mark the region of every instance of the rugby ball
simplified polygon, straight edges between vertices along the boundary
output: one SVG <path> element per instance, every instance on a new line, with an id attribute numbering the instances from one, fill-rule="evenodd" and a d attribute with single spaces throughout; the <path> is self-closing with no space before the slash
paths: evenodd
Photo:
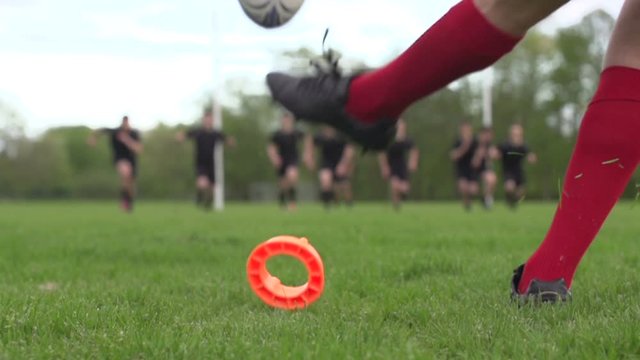
<path id="1" fill-rule="evenodd" d="M 274 28 L 285 24 L 296 14 L 304 2 L 304 0 L 239 0 L 240 4 L 242 8 L 249 18 L 259 25 L 266 28 Z"/>

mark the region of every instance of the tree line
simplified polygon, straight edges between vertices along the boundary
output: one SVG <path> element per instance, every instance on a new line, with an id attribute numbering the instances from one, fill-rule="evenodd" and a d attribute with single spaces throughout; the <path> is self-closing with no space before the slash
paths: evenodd
<path id="1" fill-rule="evenodd" d="M 523 124 L 528 144 L 539 156 L 539 164 L 528 167 L 528 199 L 552 199 L 558 196 L 558 184 L 564 173 L 582 116 L 596 88 L 608 37 L 613 27 L 613 18 L 602 10 L 586 16 L 578 25 L 560 29 L 551 35 L 533 30 L 516 49 L 493 67 L 494 78 L 493 99 L 494 126 L 497 142 L 506 138 L 507 129 L 514 121 Z M 52 128 L 36 139 L 26 137 L 14 112 L 0 101 L 0 198 L 97 198 L 110 197 L 117 192 L 117 184 L 107 143 L 94 149 L 86 147 L 86 139 L 92 129 L 83 126 Z M 422 153 L 419 172 L 412 179 L 412 199 L 445 200 L 456 197 L 453 175 L 453 166 L 447 155 L 452 145 L 459 121 L 470 120 L 479 128 L 481 124 L 481 83 L 465 78 L 411 107 L 403 116 L 409 124 L 409 132 Z M 225 152 L 226 192 L 230 200 L 252 199 L 256 184 L 271 183 L 276 179 L 265 152 L 270 132 L 277 127 L 278 114 L 267 95 L 249 95 L 237 92 L 237 106 L 223 109 L 224 131 L 238 138 L 238 146 Z M 139 190 L 142 197 L 162 199 L 187 199 L 193 194 L 193 148 L 190 143 L 180 144 L 175 141 L 175 132 L 197 123 L 197 119 L 191 119 L 183 125 L 171 126 L 160 123 L 153 129 L 143 133 L 144 151 L 140 158 Z M 387 197 L 387 187 L 380 177 L 375 154 L 357 155 L 357 164 L 353 180 L 356 198 L 366 200 L 379 200 Z M 302 49 L 287 56 L 313 56 L 313 51 Z M 303 171 L 303 182 L 315 182 L 315 175 Z M 635 180 L 625 194 L 630 197 L 636 196 Z M 292 62 L 292 66 L 297 66 L 305 61 Z M 312 128 L 305 127 L 306 132 L 314 132 Z"/>

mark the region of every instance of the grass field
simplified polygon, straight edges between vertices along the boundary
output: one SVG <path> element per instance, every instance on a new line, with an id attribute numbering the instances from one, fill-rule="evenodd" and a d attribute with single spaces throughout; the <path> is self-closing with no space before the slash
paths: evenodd
<path id="1" fill-rule="evenodd" d="M 275 206 L 232 205 L 221 214 L 202 214 L 187 203 L 142 203 L 132 217 L 119 213 L 113 203 L 0 203 L 0 358 L 190 359 L 315 358 L 331 359 L 494 358 L 636 358 L 640 357 L 640 208 L 620 204 L 580 268 L 574 284 L 574 302 L 568 305 L 518 308 L 508 300 L 511 270 L 525 260 L 544 234 L 553 211 L 552 204 L 525 204 L 516 214 L 500 208 L 492 213 L 465 214 L 457 204 L 409 205 L 396 214 L 385 205 L 359 205 L 351 210 L 342 209 L 328 213 L 313 205 L 302 206 L 296 214 L 281 213 Z M 279 234 L 307 235 L 324 259 L 327 284 L 323 297 L 306 311 L 286 312 L 267 308 L 251 292 L 246 281 L 245 264 L 248 254 L 257 243 Z M 273 273 L 292 283 L 304 280 L 303 268 L 295 262 L 281 260 L 269 265 Z"/>

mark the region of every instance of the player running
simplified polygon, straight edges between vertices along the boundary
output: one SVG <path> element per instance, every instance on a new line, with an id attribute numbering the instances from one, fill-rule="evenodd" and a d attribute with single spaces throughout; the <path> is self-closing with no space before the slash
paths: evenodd
<path id="1" fill-rule="evenodd" d="M 215 120 L 212 110 L 206 110 L 202 118 L 202 124 L 200 127 L 191 129 L 186 132 L 181 131 L 176 134 L 176 138 L 179 142 L 183 142 L 187 139 L 192 140 L 195 145 L 195 166 L 197 195 L 196 197 L 197 205 L 206 210 L 211 210 L 214 197 L 214 190 L 216 182 L 215 163 L 215 149 L 218 144 L 222 145 L 235 146 L 236 142 L 234 137 L 228 137 L 222 132 L 215 129 Z"/>
<path id="2" fill-rule="evenodd" d="M 389 181 L 392 203 L 395 209 L 399 210 L 402 202 L 407 200 L 410 189 L 410 173 L 417 171 L 419 160 L 419 152 L 412 139 L 408 138 L 405 120 L 400 119 L 397 124 L 397 130 L 394 142 L 389 147 L 385 152 L 381 152 L 378 157 L 382 176 L 384 179 Z"/>
<path id="3" fill-rule="evenodd" d="M 455 170 L 458 193 L 461 197 L 465 210 L 470 211 L 472 206 L 472 202 L 479 192 L 479 168 L 480 164 L 477 160 L 475 166 L 473 161 L 478 149 L 478 142 L 473 132 L 473 127 L 469 121 L 463 121 L 459 126 L 458 138 L 454 142 L 453 148 L 450 153 L 450 157 L 455 165 Z"/>
<path id="4" fill-rule="evenodd" d="M 522 162 L 526 161 L 531 164 L 537 162 L 537 157 L 535 153 L 531 152 L 524 140 L 524 136 L 523 127 L 519 124 L 513 124 L 510 128 L 508 140 L 499 146 L 499 150 L 496 154 L 498 158 L 502 160 L 504 183 L 506 198 L 508 206 L 515 210 L 520 200 L 524 197 L 525 191 L 526 178 Z"/>
<path id="5" fill-rule="evenodd" d="M 316 147 L 320 150 L 321 160 L 318 174 L 321 190 L 321 199 L 325 207 L 328 209 L 332 203 L 342 199 L 348 206 L 352 205 L 353 198 L 350 177 L 353 169 L 355 152 L 354 147 L 350 144 L 332 128 L 325 126 L 321 131 L 312 138 L 309 136 L 305 142 L 305 152 L 304 156 L 307 167 L 311 170 L 316 170 L 316 161 L 314 151 Z"/>
<path id="6" fill-rule="evenodd" d="M 286 207 L 290 210 L 295 210 L 297 201 L 297 193 L 296 189 L 299 176 L 298 168 L 299 154 L 298 146 L 300 142 L 304 137 L 304 133 L 295 128 L 295 119 L 291 113 L 285 112 L 282 117 L 280 129 L 273 133 L 267 148 L 267 153 L 270 160 L 275 169 L 279 179 L 279 202 L 282 207 Z"/>
<path id="7" fill-rule="evenodd" d="M 341 76 L 336 68 L 313 76 L 295 77 L 280 73 L 270 73 L 266 80 L 274 98 L 299 118 L 332 125 L 366 148 L 384 148 L 392 139 L 395 120 L 412 103 L 435 92 L 458 78 L 490 66 L 514 48 L 530 28 L 565 4 L 569 0 L 462 0 L 428 30 L 404 53 L 383 68 L 353 76 Z M 583 119 L 574 151 L 565 177 L 562 200 L 548 233 L 538 249 L 525 264 L 516 269 L 512 281 L 512 297 L 525 301 L 530 298 L 541 301 L 564 301 L 571 296 L 570 290 L 577 267 L 640 162 L 640 35 L 640 0 L 625 0 L 608 47 L 598 89 Z"/>
<path id="8" fill-rule="evenodd" d="M 472 161 L 472 166 L 477 170 L 479 178 L 482 184 L 483 192 L 483 204 L 485 209 L 489 210 L 493 207 L 494 201 L 494 197 L 497 181 L 497 176 L 493 166 L 493 158 L 495 155 L 497 150 L 493 142 L 494 135 L 492 127 L 483 127 L 480 132 L 478 138 L 478 145 L 477 150 Z"/>
<path id="9" fill-rule="evenodd" d="M 92 132 L 87 141 L 90 146 L 95 147 L 97 143 L 97 137 L 104 134 L 109 136 L 113 157 L 113 162 L 120 177 L 121 189 L 121 208 L 126 212 L 132 212 L 136 189 L 135 184 L 137 173 L 137 156 L 142 152 L 143 148 L 139 132 L 131 127 L 128 116 L 123 116 L 121 125 L 117 128 L 102 128 Z"/>

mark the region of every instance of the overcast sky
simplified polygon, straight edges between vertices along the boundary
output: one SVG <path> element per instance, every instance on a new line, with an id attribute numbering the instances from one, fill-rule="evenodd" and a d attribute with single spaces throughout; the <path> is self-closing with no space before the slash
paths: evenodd
<path id="1" fill-rule="evenodd" d="M 408 46 L 457 1 L 450 0 L 307 0 L 300 12 L 288 25 L 276 30 L 263 30 L 248 20 L 235 0 L 184 0 L 180 1 L 142 0 L 0 0 L 0 100 L 16 109 L 26 120 L 29 134 L 36 134 L 49 127 L 62 125 L 115 126 L 122 114 L 129 114 L 136 126 L 146 130 L 160 121 L 171 124 L 192 120 L 199 112 L 198 104 L 214 84 L 213 58 L 218 58 L 224 79 L 243 78 L 249 91 L 263 91 L 263 77 L 269 71 L 278 68 L 276 53 L 305 46 L 319 50 L 324 29 L 331 27 L 330 45 L 352 58 L 361 59 L 372 65 L 379 65 Z M 601 7 L 616 16 L 624 0 L 574 0 L 542 25 L 546 29 L 573 24 L 590 11 Z"/>

